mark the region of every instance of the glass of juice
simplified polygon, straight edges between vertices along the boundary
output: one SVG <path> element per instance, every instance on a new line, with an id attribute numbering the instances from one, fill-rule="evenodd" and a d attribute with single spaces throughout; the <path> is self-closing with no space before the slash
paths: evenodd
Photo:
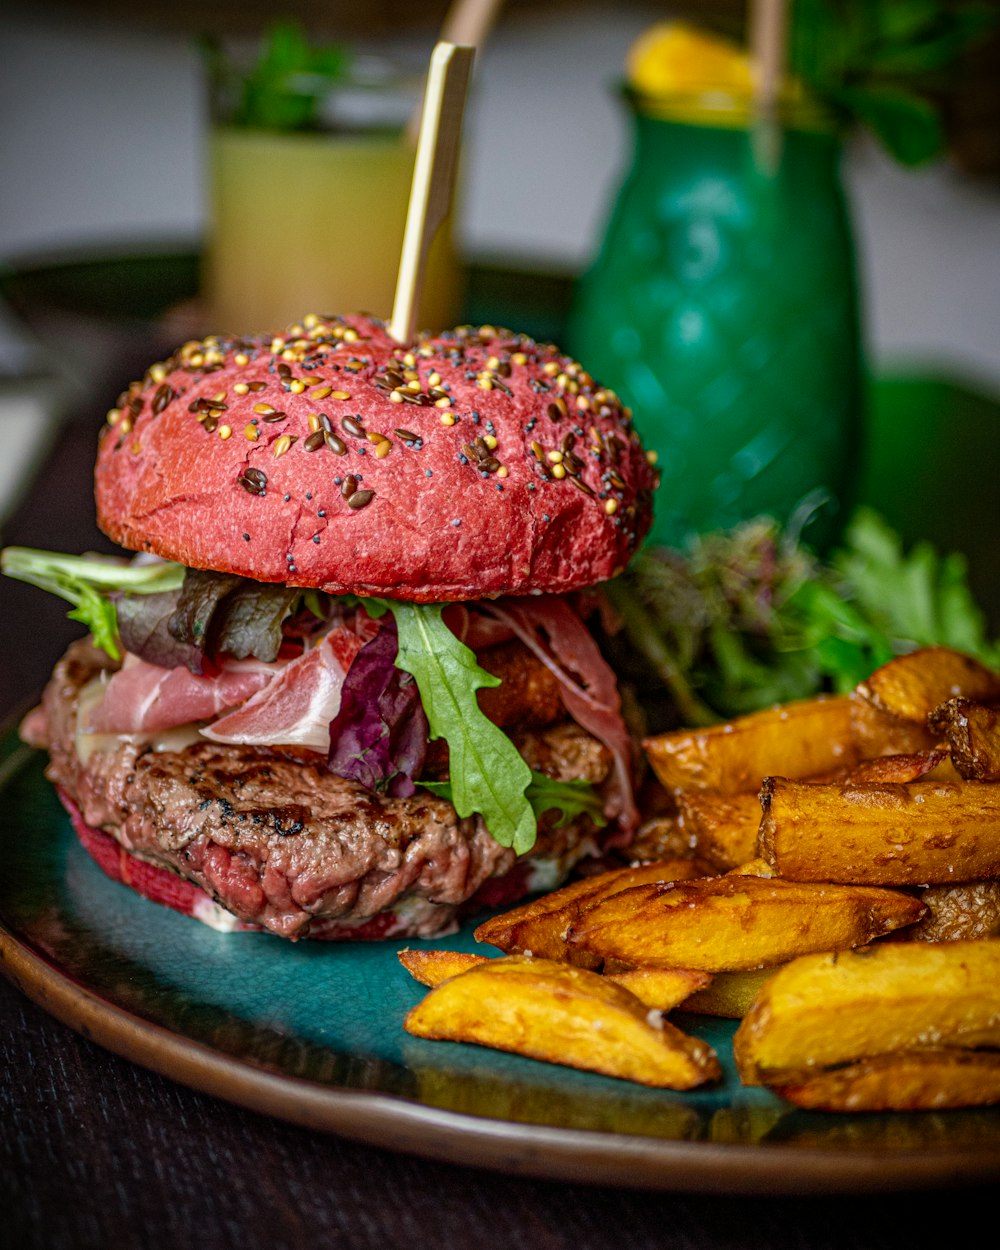
<path id="1" fill-rule="evenodd" d="M 317 115 L 317 124 L 306 130 L 271 130 L 234 123 L 230 100 L 222 93 L 214 102 L 208 145 L 209 224 L 202 283 L 206 313 L 215 332 L 241 334 L 272 331 L 312 313 L 368 313 L 387 319 L 391 314 L 415 154 L 406 123 L 421 99 L 422 81 L 382 72 L 375 84 L 352 79 L 332 85 Z M 419 328 L 439 331 L 453 325 L 461 310 L 464 280 L 449 221 L 435 239 L 420 303 Z"/>

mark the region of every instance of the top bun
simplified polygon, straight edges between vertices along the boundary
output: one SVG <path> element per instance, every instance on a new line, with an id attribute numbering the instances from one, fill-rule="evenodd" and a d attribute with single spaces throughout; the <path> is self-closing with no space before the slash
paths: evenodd
<path id="1" fill-rule="evenodd" d="M 556 348 L 495 327 L 465 327 L 403 346 L 390 339 L 384 323 L 368 317 L 308 317 L 278 337 L 190 341 L 122 394 L 103 431 L 95 473 L 98 524 L 114 542 L 195 567 L 329 591 L 427 602 L 541 592 L 563 593 L 608 579 L 622 569 L 649 528 L 655 474 L 620 401 Z"/>

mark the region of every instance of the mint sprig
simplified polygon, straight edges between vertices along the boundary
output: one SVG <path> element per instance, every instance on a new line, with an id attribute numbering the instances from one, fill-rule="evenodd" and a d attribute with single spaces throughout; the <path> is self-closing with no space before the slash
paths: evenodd
<path id="1" fill-rule="evenodd" d="M 114 660 L 121 659 L 115 603 L 110 596 L 115 593 L 150 594 L 177 589 L 183 584 L 185 567 L 171 562 L 132 563 L 111 557 L 91 556 L 74 556 L 21 547 L 8 547 L 0 555 L 0 571 L 11 577 L 31 584 L 63 598 L 74 606 L 67 616 L 86 625 L 97 644 Z"/>
<path id="2" fill-rule="evenodd" d="M 530 769 L 508 737 L 481 712 L 476 697 L 477 689 L 499 685 L 499 680 L 479 666 L 473 652 L 457 639 L 442 619 L 443 604 L 390 603 L 400 637 L 396 664 L 415 678 L 433 739 L 443 738 L 448 742 L 451 800 L 460 818 L 479 812 L 494 840 L 522 855 L 534 845 L 537 832 L 536 816 L 526 793 L 533 777 Z"/>

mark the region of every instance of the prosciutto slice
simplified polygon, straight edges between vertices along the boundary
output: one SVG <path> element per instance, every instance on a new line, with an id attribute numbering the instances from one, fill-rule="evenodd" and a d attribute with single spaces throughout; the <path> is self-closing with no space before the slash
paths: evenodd
<path id="1" fill-rule="evenodd" d="M 477 604 L 478 608 L 509 628 L 549 669 L 559 681 L 562 700 L 568 712 L 578 724 L 605 744 L 612 753 L 615 765 L 614 780 L 605 807 L 606 814 L 617 821 L 624 835 L 630 837 L 638 827 L 639 817 L 632 789 L 633 744 L 623 719 L 616 678 L 580 617 L 561 596 L 514 597 Z"/>
<path id="2" fill-rule="evenodd" d="M 157 732 L 194 721 L 210 719 L 244 701 L 266 686 L 281 668 L 280 662 L 268 663 L 255 660 L 228 661 L 215 676 L 196 676 L 185 666 L 164 669 L 128 653 L 121 668 L 109 678 L 102 700 L 93 709 L 83 730 L 90 733 L 134 733 Z"/>
<path id="3" fill-rule="evenodd" d="M 235 710 L 201 731 L 204 737 L 216 742 L 231 744 L 301 746 L 326 754 L 330 746 L 330 723 L 339 713 L 345 674 L 363 644 L 363 638 L 353 631 L 337 628 L 322 636 L 314 646 L 286 664 L 266 685 Z"/>

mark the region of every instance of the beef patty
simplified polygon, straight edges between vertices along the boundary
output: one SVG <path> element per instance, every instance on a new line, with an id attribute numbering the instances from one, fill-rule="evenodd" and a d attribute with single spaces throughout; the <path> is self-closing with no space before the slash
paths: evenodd
<path id="1" fill-rule="evenodd" d="M 459 818 L 451 804 L 422 790 L 407 799 L 384 797 L 326 771 L 318 757 L 307 759 L 260 748 L 222 745 L 203 740 L 179 747 L 135 735 L 86 741 L 77 738 L 77 711 L 82 691 L 112 663 L 87 640 L 73 644 L 56 668 L 43 696 L 41 711 L 27 722 L 26 738 L 50 753 L 47 775 L 70 799 L 86 825 L 111 835 L 129 855 L 169 870 L 196 885 L 239 921 L 289 938 L 328 935 L 333 921 L 346 932 L 387 911 L 395 910 L 394 936 L 431 936 L 454 927 L 457 910 L 487 882 L 512 871 L 515 853 L 496 844 L 479 817 Z M 608 750 L 568 720 L 544 729 L 517 731 L 511 735 L 530 766 L 559 780 L 584 779 L 600 785 L 610 773 Z M 593 845 L 594 826 L 586 816 L 559 827 L 544 819 L 535 848 L 519 861 L 525 889 L 554 886 Z"/>

